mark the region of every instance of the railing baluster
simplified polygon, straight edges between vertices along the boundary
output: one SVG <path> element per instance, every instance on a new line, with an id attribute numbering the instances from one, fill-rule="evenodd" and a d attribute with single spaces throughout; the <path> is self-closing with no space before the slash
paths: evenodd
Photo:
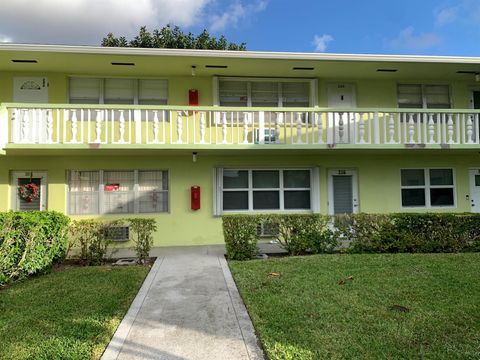
<path id="1" fill-rule="evenodd" d="M 453 121 L 452 116 L 454 116 L 450 113 L 446 116 L 448 117 L 447 126 L 447 133 L 448 137 L 447 142 L 449 144 L 453 144 L 453 133 L 454 135 L 453 126 Z"/>
<path id="2" fill-rule="evenodd" d="M 227 112 L 222 112 L 222 139 L 221 143 L 224 144 L 228 143 L 227 142 L 227 124 L 228 126 L 227 117 Z"/>
<path id="3" fill-rule="evenodd" d="M 389 133 L 389 138 L 388 142 L 391 144 L 395 144 L 396 143 L 395 138 L 395 123 L 394 114 L 392 113 L 390 113 L 388 118 L 389 120 L 388 126 L 389 130 L 388 135 Z"/>
<path id="4" fill-rule="evenodd" d="M 296 142 L 297 144 L 301 144 L 303 142 L 302 139 L 302 114 L 301 112 L 297 112 L 296 125 Z"/>
<path id="5" fill-rule="evenodd" d="M 118 142 L 121 143 L 125 143 L 125 123 L 124 110 L 119 110 L 119 138 Z"/>
<path id="6" fill-rule="evenodd" d="M 154 144 L 158 144 L 159 126 L 158 111 L 156 110 L 153 111 L 154 116 L 153 123 L 153 142 Z"/>
<path id="7" fill-rule="evenodd" d="M 177 142 L 178 144 L 182 144 L 183 128 L 182 114 L 181 111 L 178 111 L 177 114 Z"/>
<path id="8" fill-rule="evenodd" d="M 323 128 L 322 113 L 315 112 L 315 118 L 317 129 L 317 137 L 318 135 L 317 142 L 319 144 L 323 144 Z"/>
<path id="9" fill-rule="evenodd" d="M 205 117 L 205 112 L 201 112 L 200 115 L 200 143 L 203 144 L 205 143 L 205 132 L 206 128 Z"/>
<path id="10" fill-rule="evenodd" d="M 72 112 L 71 121 L 71 143 L 76 143 L 77 141 L 77 121 L 77 117 L 76 110 L 69 110 Z"/>
<path id="11" fill-rule="evenodd" d="M 364 144 L 365 142 L 365 126 L 364 115 L 363 113 L 359 113 L 359 117 L 358 130 L 359 139 L 358 140 L 360 144 Z M 357 140 L 356 138 L 355 140 Z"/>
<path id="12" fill-rule="evenodd" d="M 435 130 L 435 126 L 432 113 L 429 113 L 428 116 L 428 143 L 433 144 L 434 142 Z"/>
<path id="13" fill-rule="evenodd" d="M 101 143 L 101 126 L 103 111 L 101 110 L 96 110 L 95 129 L 95 134 L 96 136 L 95 143 Z"/>
<path id="14" fill-rule="evenodd" d="M 466 128 L 467 142 L 468 144 L 472 144 L 473 142 L 473 123 L 472 119 L 473 115 L 469 114 L 466 116 L 468 116 Z"/>
<path id="15" fill-rule="evenodd" d="M 408 128 L 408 134 L 409 138 L 408 143 L 410 144 L 414 144 L 415 126 L 413 115 L 412 113 L 409 113 Z"/>

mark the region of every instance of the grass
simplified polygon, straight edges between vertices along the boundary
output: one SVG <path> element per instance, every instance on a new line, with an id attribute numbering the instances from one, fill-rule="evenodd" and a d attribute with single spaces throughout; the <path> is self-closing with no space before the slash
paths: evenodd
<path id="1" fill-rule="evenodd" d="M 266 261 L 230 262 L 231 270 L 267 355 L 272 359 L 480 359 L 480 254 L 401 254 L 323 255 L 275 259 Z M 403 308 L 390 309 L 396 304 L 409 309 L 402 313 Z M 338 282 L 351 276 L 352 280 L 344 280 L 343 286 Z"/>
<path id="2" fill-rule="evenodd" d="M 141 266 L 129 267 L 121 267 L 100 266 L 98 267 L 75 267 L 28 279 L 0 291 L 0 359 L 96 359 L 100 357 L 134 298 L 150 268 Z"/>

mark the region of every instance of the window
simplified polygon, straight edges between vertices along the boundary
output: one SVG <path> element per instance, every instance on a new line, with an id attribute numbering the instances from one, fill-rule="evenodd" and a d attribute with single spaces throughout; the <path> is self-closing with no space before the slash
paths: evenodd
<path id="1" fill-rule="evenodd" d="M 250 80 L 240 79 L 220 78 L 218 84 L 219 92 L 218 105 L 227 107 L 231 106 L 254 107 L 305 107 L 314 106 L 310 100 L 310 90 L 313 80 L 274 80 L 254 79 Z"/>
<path id="2" fill-rule="evenodd" d="M 79 104 L 129 104 L 152 105 L 163 105 L 167 104 L 168 94 L 168 85 L 167 80 L 155 79 L 138 79 L 116 78 L 93 78 L 71 77 L 69 83 L 69 95 L 70 103 Z"/>
<path id="3" fill-rule="evenodd" d="M 81 215 L 107 213 L 115 214 L 148 213 L 154 213 L 167 212 L 169 207 L 168 198 L 168 172 L 156 170 L 145 171 L 141 170 L 131 170 L 127 171 L 69 171 L 69 215 Z"/>
<path id="4" fill-rule="evenodd" d="M 450 94 L 448 85 L 430 85 L 408 84 L 399 84 L 397 88 L 398 102 L 399 108 L 416 108 L 439 109 L 447 109 L 451 108 Z"/>
<path id="5" fill-rule="evenodd" d="M 453 169 L 401 169 L 401 195 L 403 207 L 430 207 L 455 206 L 455 190 Z"/>
<path id="6" fill-rule="evenodd" d="M 316 210 L 318 201 L 318 177 L 317 172 L 310 169 L 219 169 L 217 176 L 218 180 L 217 196 L 221 197 L 221 204 L 218 204 L 222 211 L 279 211 Z"/>

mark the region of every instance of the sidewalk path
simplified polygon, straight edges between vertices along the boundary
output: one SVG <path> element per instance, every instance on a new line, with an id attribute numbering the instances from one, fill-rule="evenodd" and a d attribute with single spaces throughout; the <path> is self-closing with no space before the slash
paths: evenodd
<path id="1" fill-rule="evenodd" d="M 222 247 L 204 246 L 200 247 L 185 247 L 158 249 L 159 255 L 138 294 L 103 355 L 101 360 L 124 359 L 137 359 L 208 360 L 264 359 L 263 354 L 258 344 L 251 321 L 236 288 L 224 257 Z"/>

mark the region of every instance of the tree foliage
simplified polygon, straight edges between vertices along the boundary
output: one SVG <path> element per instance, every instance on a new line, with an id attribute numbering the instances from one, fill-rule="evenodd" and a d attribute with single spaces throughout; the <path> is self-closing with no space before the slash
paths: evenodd
<path id="1" fill-rule="evenodd" d="M 160 29 L 155 29 L 150 33 L 145 26 L 141 27 L 138 35 L 129 41 L 123 36 L 117 37 L 112 33 L 107 34 L 103 39 L 101 45 L 105 47 L 126 47 L 149 48 L 164 48 L 187 49 L 231 50 L 242 51 L 246 51 L 246 43 L 238 43 L 228 42 L 224 35 L 217 37 L 211 36 L 206 29 L 196 36 L 190 32 L 185 33 L 178 27 L 169 24 Z"/>

